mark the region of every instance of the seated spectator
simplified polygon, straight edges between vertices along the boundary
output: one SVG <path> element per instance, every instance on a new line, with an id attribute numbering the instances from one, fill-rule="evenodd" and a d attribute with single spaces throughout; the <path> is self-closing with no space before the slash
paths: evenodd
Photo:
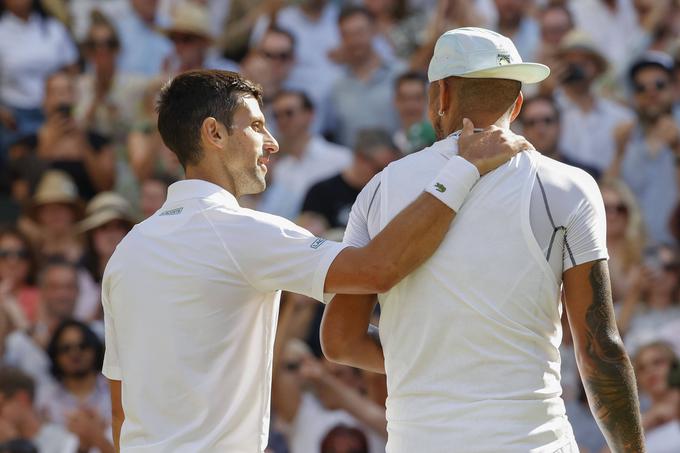
<path id="1" fill-rule="evenodd" d="M 75 226 L 82 214 L 82 204 L 75 185 L 69 175 L 59 170 L 48 170 L 44 174 L 28 207 L 27 216 L 19 221 L 20 228 L 30 239 L 40 258 L 59 256 L 72 262 L 77 262 L 82 254 L 82 243 L 76 236 Z"/>
<path id="2" fill-rule="evenodd" d="M 673 363 L 677 366 L 678 358 L 668 344 L 661 342 L 655 342 L 643 345 L 633 357 L 633 362 L 641 396 L 649 399 L 650 405 L 647 409 L 642 411 L 642 426 L 645 432 L 645 445 L 648 453 L 668 453 L 680 451 L 680 388 L 669 386 L 669 372 Z"/>
<path id="3" fill-rule="evenodd" d="M 322 440 L 320 453 L 369 453 L 368 442 L 365 435 L 361 430 L 341 424 L 331 429 Z"/>
<path id="4" fill-rule="evenodd" d="M 301 211 L 318 213 L 324 216 L 331 228 L 346 227 L 350 212 L 356 198 L 365 185 L 388 164 L 402 156 L 387 133 L 379 129 L 367 129 L 359 132 L 354 150 L 354 158 L 351 165 L 340 173 L 312 186 L 306 196 Z"/>
<path id="5" fill-rule="evenodd" d="M 1 451 L 29 453 L 30 449 L 21 450 L 15 449 L 22 444 L 18 441 L 10 442 L 14 439 L 26 439 L 31 444 L 23 443 L 24 446 L 34 445 L 39 453 L 75 453 L 80 451 L 78 447 L 78 439 L 58 425 L 51 423 L 45 423 L 34 406 L 34 399 L 36 391 L 33 379 L 19 370 L 3 366 L 0 370 L 0 398 L 2 402 L 0 409 L 0 422 L 3 428 L 0 432 Z"/>
<path id="6" fill-rule="evenodd" d="M 145 179 L 141 182 L 139 207 L 144 220 L 149 217 L 159 210 L 165 201 L 167 196 L 168 187 L 177 180 L 176 179 L 162 174 L 155 174 Z"/>
<path id="7" fill-rule="evenodd" d="M 606 71 L 607 62 L 587 36 L 577 31 L 571 31 L 563 40 L 558 56 L 566 68 L 555 92 L 555 97 L 561 112 L 561 127 L 560 148 L 564 155 L 573 161 L 595 168 L 602 173 L 611 163 L 615 153 L 614 132 L 616 127 L 632 119 L 632 113 L 623 106 L 595 94 L 593 84 Z"/>
<path id="8" fill-rule="evenodd" d="M 394 81 L 403 68 L 400 64 L 383 60 L 376 51 L 373 43 L 375 20 L 370 12 L 360 7 L 348 7 L 342 11 L 338 20 L 342 41 L 346 71 L 336 82 L 331 92 L 330 103 L 331 112 L 328 125 L 332 125 L 334 136 L 339 143 L 345 146 L 353 146 L 359 129 L 373 127 L 382 128 L 393 134 L 398 128 L 398 119 L 393 107 L 394 91 Z"/>
<path id="9" fill-rule="evenodd" d="M 78 53 L 65 27 L 59 21 L 47 16 L 39 0 L 5 0 L 0 5 L 0 84 L 0 164 L 5 160 L 5 152 L 10 143 L 23 135 L 35 133 L 43 121 L 44 117 L 40 109 L 44 93 L 45 81 L 51 73 L 77 62 Z"/>
<path id="10" fill-rule="evenodd" d="M 171 24 L 162 30 L 172 42 L 174 47 L 174 52 L 167 56 L 163 63 L 163 72 L 169 75 L 175 75 L 189 70 L 200 69 L 214 69 L 234 71 L 238 71 L 238 64 L 217 56 L 210 50 L 215 40 L 210 27 L 210 17 L 207 7 L 195 2 L 182 2 L 176 6 L 172 12 Z"/>
<path id="11" fill-rule="evenodd" d="M 531 3 L 524 0 L 494 0 L 496 6 L 498 19 L 495 28 L 497 32 L 511 39 L 515 45 L 521 57 L 525 61 L 535 61 L 535 57 L 540 43 L 540 29 L 538 24 L 529 14 L 529 10 Z"/>
<path id="12" fill-rule="evenodd" d="M 104 346 L 95 333 L 84 324 L 77 321 L 67 320 L 58 326 L 47 348 L 51 363 L 51 371 L 55 381 L 39 390 L 37 400 L 37 405 L 48 420 L 67 429 L 78 437 L 80 451 L 88 451 L 92 448 L 97 448 L 100 452 L 111 451 L 113 447 L 107 435 L 111 425 L 111 407 L 108 382 L 101 373 L 104 354 Z"/>
<path id="13" fill-rule="evenodd" d="M 281 3 L 277 0 L 229 0 L 228 5 L 229 11 L 217 40 L 217 46 L 223 55 L 236 61 L 240 61 L 244 56 L 248 54 L 251 35 L 256 24 L 264 16 L 272 15 L 280 9 Z"/>
<path id="14" fill-rule="evenodd" d="M 525 100 L 519 115 L 519 122 L 522 127 L 522 132 L 527 139 L 531 143 L 543 154 L 551 158 L 567 164 L 581 168 L 587 172 L 597 180 L 601 172 L 595 168 L 573 161 L 564 155 L 560 148 L 559 140 L 561 133 L 560 118 L 560 112 L 553 98 L 548 96 L 536 96 Z"/>
<path id="15" fill-rule="evenodd" d="M 29 240 L 25 235 L 15 228 L 0 229 L 0 304 L 5 310 L 12 321 L 13 328 L 26 328 L 37 320 L 38 313 L 39 293 L 35 285 L 35 278 L 37 263 Z"/>
<path id="16" fill-rule="evenodd" d="M 539 85 L 539 93 L 550 95 L 563 78 L 567 69 L 565 65 L 559 58 L 559 52 L 564 38 L 568 33 L 574 29 L 573 17 L 569 9 L 565 5 L 551 2 L 539 11 L 538 17 L 540 29 L 541 38 L 535 61 L 542 63 L 550 67 L 551 71 L 550 76 Z"/>
<path id="17" fill-rule="evenodd" d="M 341 171 L 351 163 L 351 150 L 326 141 L 322 136 L 313 133 L 311 128 L 314 120 L 314 107 L 308 96 L 302 92 L 294 91 L 282 91 L 275 98 L 272 105 L 273 116 L 276 118 L 279 130 L 279 153 L 278 158 L 270 174 L 272 184 L 263 194 L 259 209 L 263 211 L 293 219 L 300 213 L 305 195 L 311 186 Z"/>
<path id="18" fill-rule="evenodd" d="M 610 274 L 613 299 L 616 302 L 621 302 L 629 291 L 631 285 L 635 280 L 642 264 L 642 257 L 645 246 L 645 238 L 640 209 L 634 196 L 628 187 L 621 180 L 605 180 L 600 185 L 605 210 L 607 229 L 607 246 L 610 258 L 608 262 Z"/>
<path id="19" fill-rule="evenodd" d="M 114 192 L 102 192 L 96 196 L 88 203 L 85 219 L 79 223 L 77 227 L 78 231 L 86 236 L 86 248 L 82 259 L 80 263 L 86 272 L 85 278 L 80 278 L 80 295 L 75 312 L 75 317 L 80 320 L 91 321 L 101 316 L 101 282 L 105 268 L 116 247 L 137 221 L 132 207 L 128 201 Z"/>
<path id="20" fill-rule="evenodd" d="M 637 14 L 638 25 L 642 32 L 642 37 L 639 42 L 641 51 L 645 49 L 666 52 L 673 46 L 673 42 L 677 40 L 679 31 L 677 25 L 680 18 L 680 5 L 675 1 L 634 0 L 633 5 Z"/>
<path id="21" fill-rule="evenodd" d="M 143 90 L 148 82 L 146 77 L 124 73 L 119 70 L 117 62 L 120 51 L 120 39 L 115 27 L 106 16 L 96 10 L 92 14 L 90 29 L 82 45 L 86 64 L 86 72 L 79 77 L 77 85 L 78 93 L 75 114 L 80 123 L 87 129 L 112 138 L 116 144 L 123 144 L 133 124 Z"/>
<path id="22" fill-rule="evenodd" d="M 395 92 L 394 103 L 399 116 L 400 129 L 393 136 L 394 142 L 403 154 L 409 154 L 429 146 L 436 141 L 436 136 L 433 128 L 427 118 L 427 109 L 428 95 L 427 90 L 428 82 L 425 76 L 417 72 L 406 72 L 398 77 L 395 83 Z"/>
<path id="23" fill-rule="evenodd" d="M 6 337 L 0 338 L 4 343 L 4 354 L 3 363 L 16 367 L 28 374 L 41 386 L 48 384 L 51 380 L 49 358 L 46 351 L 49 342 L 57 328 L 64 320 L 72 318 L 78 296 L 78 278 L 77 269 L 71 264 L 64 261 L 47 263 L 40 273 L 38 282 L 40 291 L 40 314 L 38 320 L 32 328 L 25 330 L 16 330 Z"/>
<path id="24" fill-rule="evenodd" d="M 640 204 L 649 240 L 651 245 L 663 244 L 672 242 L 669 224 L 673 209 L 680 198 L 678 194 L 680 183 L 675 165 L 676 156 L 680 156 L 680 119 L 673 116 L 674 90 L 672 78 L 673 70 L 673 62 L 670 56 L 657 52 L 648 52 L 635 62 L 629 73 L 629 79 L 634 91 L 634 102 L 637 115 L 637 122 L 620 127 L 617 132 L 617 154 L 609 172 L 614 177 L 620 176 L 632 190 Z"/>
<path id="25" fill-rule="evenodd" d="M 130 0 L 131 9 L 126 14 L 118 20 L 117 25 L 121 42 L 121 52 L 119 67 L 122 72 L 142 75 L 152 77 L 160 73 L 164 59 L 169 55 L 172 49 L 172 44 L 164 35 L 157 30 L 158 23 L 157 14 L 158 0 Z"/>

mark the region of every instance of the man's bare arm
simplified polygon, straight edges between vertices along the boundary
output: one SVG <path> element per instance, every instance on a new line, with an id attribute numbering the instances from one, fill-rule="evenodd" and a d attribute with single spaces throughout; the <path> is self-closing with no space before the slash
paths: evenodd
<path id="1" fill-rule="evenodd" d="M 334 362 L 383 374 L 385 373 L 383 352 L 378 336 L 377 329 L 369 323 L 377 300 L 375 295 L 342 295 L 338 294 L 325 308 L 320 331 L 321 346 L 325 356 L 330 360 Z"/>
<path id="2" fill-rule="evenodd" d="M 122 391 L 121 387 L 122 382 L 118 380 L 109 380 L 112 412 L 112 431 L 114 447 L 116 453 L 120 453 L 120 436 L 121 430 L 125 417 L 124 411 L 122 405 L 122 397 L 121 399 Z"/>
<path id="3" fill-rule="evenodd" d="M 613 453 L 632 452 L 639 453 L 645 451 L 634 372 L 631 363 L 625 350 L 616 325 L 612 300 L 607 262 L 600 260 L 573 267 L 564 273 L 564 285 L 567 312 L 574 341 L 578 366 L 592 412 Z"/>

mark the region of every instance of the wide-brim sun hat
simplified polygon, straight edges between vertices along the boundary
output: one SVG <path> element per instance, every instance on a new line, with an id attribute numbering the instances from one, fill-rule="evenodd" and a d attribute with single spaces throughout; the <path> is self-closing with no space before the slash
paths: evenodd
<path id="1" fill-rule="evenodd" d="M 545 65 L 538 63 L 524 62 L 515 46 L 509 38 L 487 29 L 472 27 L 465 27 L 448 31 L 441 35 L 435 45 L 434 53 L 428 69 L 428 80 L 432 82 L 450 77 L 505 79 L 513 80 L 528 84 L 538 83 L 546 79 L 550 73 L 550 69 Z"/>
<path id="2" fill-rule="evenodd" d="M 83 204 L 79 196 L 77 187 L 70 175 L 64 171 L 52 169 L 46 171 L 41 177 L 28 207 L 28 215 L 35 220 L 37 211 L 42 205 L 57 203 L 70 205 L 76 213 L 77 218 L 82 217 Z"/>
<path id="3" fill-rule="evenodd" d="M 604 73 L 609 69 L 609 64 L 606 58 L 598 49 L 591 37 L 585 32 L 578 30 L 573 30 L 565 35 L 557 51 L 557 57 L 559 58 L 570 52 L 577 51 L 586 53 L 594 62 L 597 68 L 598 74 Z"/>
<path id="4" fill-rule="evenodd" d="M 170 25 L 161 28 L 160 31 L 169 37 L 172 33 L 183 33 L 198 36 L 211 41 L 215 39 L 210 27 L 210 17 L 209 12 L 206 7 L 192 2 L 182 2 L 172 9 Z"/>
<path id="5" fill-rule="evenodd" d="M 85 218 L 77 226 L 78 233 L 84 233 L 95 229 L 115 220 L 120 220 L 128 224 L 130 228 L 138 221 L 138 219 L 131 204 L 119 194 L 112 192 L 102 192 L 94 197 L 88 204 L 86 209 Z"/>

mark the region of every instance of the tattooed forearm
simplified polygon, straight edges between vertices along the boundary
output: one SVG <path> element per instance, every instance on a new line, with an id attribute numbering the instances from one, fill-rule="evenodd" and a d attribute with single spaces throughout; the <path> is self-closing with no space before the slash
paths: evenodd
<path id="1" fill-rule="evenodd" d="M 616 326 L 610 289 L 607 265 L 605 261 L 599 261 L 592 267 L 589 277 L 592 290 L 593 300 L 586 313 L 586 346 L 585 369 L 583 375 L 584 383 L 592 411 L 613 452 L 644 452 L 644 444 L 639 412 L 639 406 L 635 380 L 631 363 L 625 351 Z"/>

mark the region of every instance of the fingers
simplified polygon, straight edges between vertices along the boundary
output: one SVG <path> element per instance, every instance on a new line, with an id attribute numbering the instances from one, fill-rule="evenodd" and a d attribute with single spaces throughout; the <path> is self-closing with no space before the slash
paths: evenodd
<path id="1" fill-rule="evenodd" d="M 472 135 L 474 132 L 474 126 L 473 122 L 469 119 L 464 117 L 463 122 L 463 128 L 461 134 L 462 137 L 466 137 Z"/>

